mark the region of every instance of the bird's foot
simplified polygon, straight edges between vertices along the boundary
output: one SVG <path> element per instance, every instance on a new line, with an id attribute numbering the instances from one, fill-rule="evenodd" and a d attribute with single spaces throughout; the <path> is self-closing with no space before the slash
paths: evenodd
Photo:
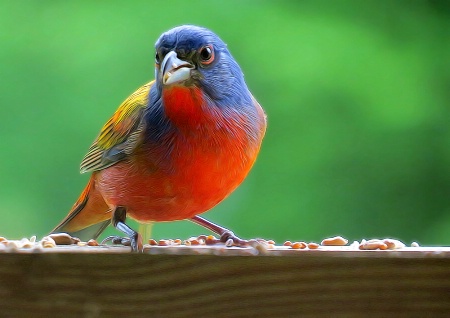
<path id="1" fill-rule="evenodd" d="M 125 223 L 126 217 L 126 208 L 122 206 L 119 206 L 114 209 L 112 220 L 111 221 L 114 227 L 118 230 L 129 236 L 124 238 L 119 236 L 111 236 L 105 239 L 102 243 L 109 241 L 112 241 L 113 244 L 121 244 L 125 246 L 130 246 L 133 253 L 134 252 L 139 252 L 143 251 L 143 247 L 142 236 L 137 232 L 131 228 Z"/>
<path id="2" fill-rule="evenodd" d="M 227 247 L 235 246 L 240 247 L 257 247 L 262 244 L 266 244 L 267 242 L 263 239 L 254 239 L 246 240 L 242 239 L 237 236 L 231 231 L 228 230 L 221 234 L 220 238 L 220 242 L 224 242 Z"/>
<path id="3" fill-rule="evenodd" d="M 112 244 L 116 244 L 126 246 L 131 246 L 132 251 L 135 252 L 142 251 L 143 249 L 142 238 L 137 232 L 136 235 L 131 237 L 131 238 L 127 237 L 115 236 L 116 235 L 110 236 L 109 236 L 102 241 L 101 244 L 106 244 L 107 242 L 111 242 Z"/>
<path id="4" fill-rule="evenodd" d="M 249 245 L 249 241 L 248 240 L 244 240 L 235 235 L 232 231 L 227 230 L 221 234 L 220 238 L 220 242 L 225 243 L 225 245 L 229 247 L 234 246 L 244 247 Z"/>
<path id="5" fill-rule="evenodd" d="M 226 243 L 224 244 L 229 247 L 233 246 L 244 247 L 250 246 L 252 247 L 256 247 L 260 245 L 266 241 L 262 239 L 256 239 L 244 240 L 235 235 L 234 233 L 226 228 L 222 227 L 207 220 L 199 216 L 193 216 L 190 220 L 195 223 L 204 227 L 220 235 L 220 239 L 216 242 Z"/>
<path id="6" fill-rule="evenodd" d="M 110 242 L 113 244 L 126 246 L 130 246 L 131 244 L 131 240 L 129 239 L 131 238 L 112 235 L 105 238 L 101 243 L 102 244 L 107 244 L 105 243 Z"/>

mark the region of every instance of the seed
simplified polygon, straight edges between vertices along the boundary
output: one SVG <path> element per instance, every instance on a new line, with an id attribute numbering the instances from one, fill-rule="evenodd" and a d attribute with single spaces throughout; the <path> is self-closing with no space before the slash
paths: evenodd
<path id="1" fill-rule="evenodd" d="M 198 241 L 195 237 L 194 239 L 188 240 L 190 241 L 190 245 L 196 245 L 194 246 L 199 245 L 200 245 L 199 239 Z"/>
<path id="2" fill-rule="evenodd" d="M 373 239 L 371 240 L 370 240 L 363 242 L 359 245 L 359 249 L 362 250 L 375 250 L 379 249 L 381 250 L 385 250 L 388 248 L 387 244 L 384 243 L 384 241 L 377 239 Z"/>
<path id="3" fill-rule="evenodd" d="M 348 240 L 340 236 L 337 236 L 333 237 L 324 239 L 321 243 L 321 245 L 326 246 L 345 246 L 348 242 Z"/>
<path id="4" fill-rule="evenodd" d="M 205 244 L 208 245 L 212 245 L 216 244 L 217 240 L 213 235 L 208 235 L 205 240 Z"/>
<path id="5" fill-rule="evenodd" d="M 33 247 L 34 243 L 30 242 L 28 238 L 22 238 L 20 241 L 20 247 L 23 248 L 29 248 Z"/>
<path id="6" fill-rule="evenodd" d="M 156 246 L 154 245 L 158 245 L 158 242 L 157 241 L 153 239 L 149 239 L 149 245 Z"/>
<path id="7" fill-rule="evenodd" d="M 384 242 L 384 244 L 388 247 L 386 248 L 392 250 L 395 249 L 395 243 L 388 239 L 386 239 L 382 242 Z"/>
<path id="8" fill-rule="evenodd" d="M 54 239 L 50 236 L 44 236 L 40 242 L 41 246 L 45 248 L 49 248 L 56 247 L 56 243 Z"/>
<path id="9" fill-rule="evenodd" d="M 386 238 L 382 241 L 387 245 L 388 249 L 397 249 L 404 248 L 405 246 L 405 244 L 399 240 Z"/>
<path id="10" fill-rule="evenodd" d="M 248 245 L 249 243 L 249 246 L 253 247 L 253 253 L 256 253 L 253 255 L 263 255 L 267 254 L 268 245 L 267 243 L 256 240 L 249 240 Z"/>
<path id="11" fill-rule="evenodd" d="M 288 240 L 284 242 L 283 245 L 284 246 L 291 246 L 292 244 L 292 242 Z"/>
<path id="12" fill-rule="evenodd" d="M 58 245 L 69 245 L 74 244 L 80 240 L 78 239 L 73 237 L 66 233 L 52 233 L 54 234 L 50 234 L 48 237 L 52 238 L 55 244 Z"/>
<path id="13" fill-rule="evenodd" d="M 170 241 L 169 240 L 161 239 L 158 241 L 158 245 L 161 246 L 166 246 L 170 245 Z"/>
<path id="14" fill-rule="evenodd" d="M 206 241 L 207 236 L 205 235 L 199 235 L 197 238 L 199 241 L 202 240 Z"/>
<path id="15" fill-rule="evenodd" d="M 176 239 L 173 241 L 173 245 L 181 245 L 182 242 L 181 239 Z"/>
<path id="16" fill-rule="evenodd" d="M 50 242 L 43 242 L 42 246 L 45 248 L 53 248 L 57 246 Z"/>
<path id="17" fill-rule="evenodd" d="M 388 245 L 385 243 L 384 244 L 380 244 L 379 248 L 380 250 L 384 250 L 388 249 Z"/>
<path id="18" fill-rule="evenodd" d="M 411 243 L 411 247 L 420 247 L 419 243 L 418 243 L 414 241 L 414 242 Z"/>
<path id="19" fill-rule="evenodd" d="M 97 246 L 99 245 L 97 241 L 93 239 L 90 239 L 87 243 L 88 246 Z"/>
<path id="20" fill-rule="evenodd" d="M 318 249 L 320 245 L 314 242 L 309 242 L 311 243 L 307 243 L 309 244 L 307 245 L 309 249 Z"/>
<path id="21" fill-rule="evenodd" d="M 271 245 L 269 244 L 275 245 L 275 241 L 273 240 L 269 240 L 268 239 L 267 244 Z"/>
<path id="22" fill-rule="evenodd" d="M 10 250 L 16 250 L 20 248 L 20 246 L 18 242 L 13 240 L 11 241 L 5 241 L 6 243 L 6 248 Z"/>
<path id="23" fill-rule="evenodd" d="M 297 242 L 293 243 L 289 246 L 293 249 L 305 249 L 307 246 L 308 245 L 304 242 Z"/>
<path id="24" fill-rule="evenodd" d="M 8 240 L 4 237 L 0 237 L 0 242 L 6 241 Z"/>

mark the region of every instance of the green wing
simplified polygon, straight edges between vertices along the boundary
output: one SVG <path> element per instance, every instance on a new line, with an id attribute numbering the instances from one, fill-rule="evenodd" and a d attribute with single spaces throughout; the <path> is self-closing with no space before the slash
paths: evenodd
<path id="1" fill-rule="evenodd" d="M 148 102 L 150 88 L 155 83 L 152 81 L 139 88 L 123 102 L 114 114 L 102 128 L 99 135 L 93 143 L 81 163 L 80 168 L 81 173 L 102 170 L 122 160 L 135 149 L 141 140 L 140 136 L 145 127 L 143 120 L 143 114 Z"/>

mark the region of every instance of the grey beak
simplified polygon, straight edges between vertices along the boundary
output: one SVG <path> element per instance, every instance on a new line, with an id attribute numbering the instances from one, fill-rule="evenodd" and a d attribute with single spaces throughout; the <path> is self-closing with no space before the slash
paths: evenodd
<path id="1" fill-rule="evenodd" d="M 161 64 L 160 72 L 161 72 L 162 83 L 165 85 L 170 85 L 176 83 L 183 82 L 191 77 L 191 71 L 195 67 L 190 63 L 179 59 L 175 51 L 170 51 L 164 58 Z"/>

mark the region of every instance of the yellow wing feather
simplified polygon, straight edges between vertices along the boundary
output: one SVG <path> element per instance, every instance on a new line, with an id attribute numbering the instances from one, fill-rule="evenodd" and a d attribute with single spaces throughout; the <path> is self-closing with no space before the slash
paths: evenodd
<path id="1" fill-rule="evenodd" d="M 135 148 L 140 138 L 138 138 L 144 127 L 142 119 L 144 110 L 147 106 L 149 93 L 150 89 L 154 82 L 152 81 L 139 88 L 124 101 L 113 115 L 102 128 L 99 135 L 93 143 L 81 163 L 80 168 L 81 173 L 99 170 L 106 168 L 116 163 L 124 158 L 129 152 Z"/>

